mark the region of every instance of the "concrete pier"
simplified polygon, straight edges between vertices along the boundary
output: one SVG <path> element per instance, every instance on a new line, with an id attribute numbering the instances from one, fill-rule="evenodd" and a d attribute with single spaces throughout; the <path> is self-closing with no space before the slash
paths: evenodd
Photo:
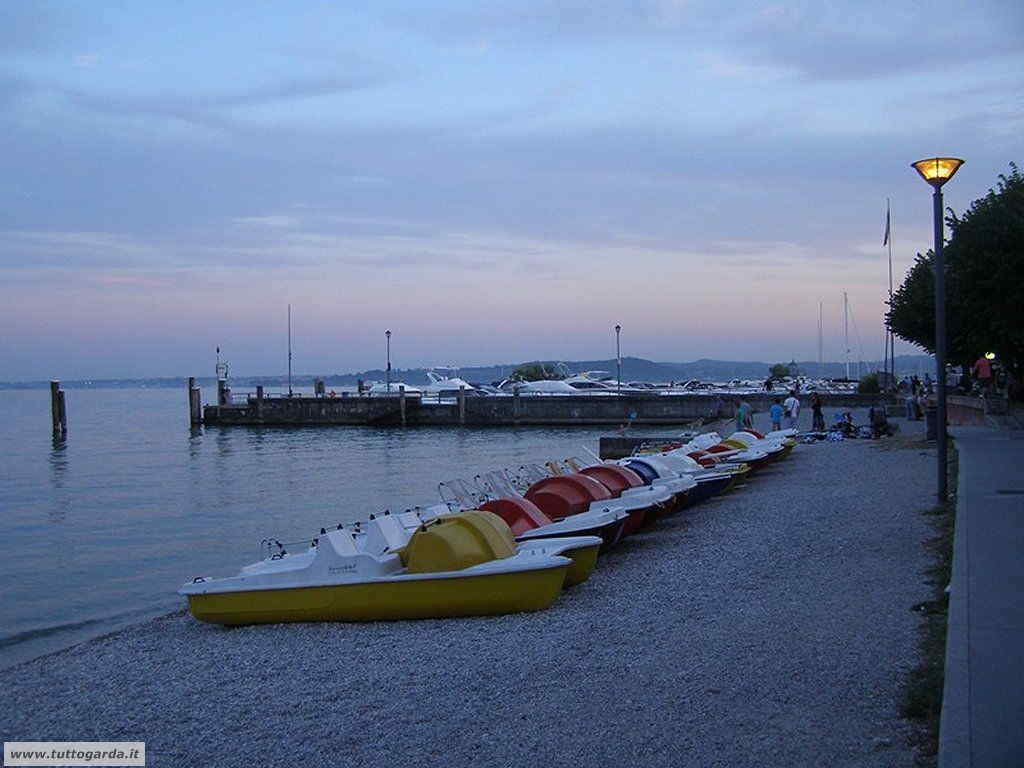
<path id="1" fill-rule="evenodd" d="M 700 420 L 727 418 L 733 414 L 733 405 L 729 398 L 704 395 L 663 395 L 643 393 L 619 396 L 567 395 L 462 396 L 443 403 L 424 401 L 419 395 L 400 391 L 391 395 L 326 397 L 300 396 L 270 398 L 250 396 L 242 403 L 228 400 L 203 408 L 203 423 L 210 425 L 333 425 L 490 426 L 541 425 L 546 426 L 594 426 L 685 425 Z M 878 400 L 878 396 L 823 396 L 824 404 L 832 406 L 866 407 Z M 770 398 L 756 395 L 745 398 L 757 410 L 766 410 Z"/>

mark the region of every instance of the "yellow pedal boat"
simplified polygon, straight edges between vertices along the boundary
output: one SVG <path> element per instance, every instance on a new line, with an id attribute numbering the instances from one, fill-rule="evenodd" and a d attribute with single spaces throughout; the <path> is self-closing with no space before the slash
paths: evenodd
<path id="1" fill-rule="evenodd" d="M 354 532 L 344 527 L 319 535 L 303 553 L 280 553 L 243 568 L 237 576 L 222 578 L 200 577 L 182 586 L 178 593 L 187 597 L 192 616 L 202 621 L 230 625 L 308 621 L 364 621 L 487 615 L 541 610 L 551 605 L 562 589 L 573 560 L 541 550 L 518 550 L 507 525 L 493 513 L 473 510 L 420 525 L 401 549 L 374 552 L 372 547 L 359 546 Z"/>

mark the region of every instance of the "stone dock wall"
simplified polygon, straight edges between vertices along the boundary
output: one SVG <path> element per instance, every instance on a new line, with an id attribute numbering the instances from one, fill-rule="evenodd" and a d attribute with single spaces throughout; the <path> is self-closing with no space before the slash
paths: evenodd
<path id="1" fill-rule="evenodd" d="M 589 425 L 676 425 L 728 417 L 734 412 L 734 399 L 728 396 L 639 394 L 618 396 L 550 396 L 466 397 L 443 403 L 429 402 L 413 396 L 282 397 L 274 398 L 248 397 L 246 403 L 203 407 L 203 421 L 209 425 L 280 426 L 322 425 L 493 426 L 539 425 L 558 426 Z M 865 407 L 879 400 L 877 395 L 826 395 L 823 400 L 827 406 Z M 772 402 L 772 393 L 745 396 L 755 411 L 765 411 Z M 801 398 L 807 406 L 809 397 Z"/>

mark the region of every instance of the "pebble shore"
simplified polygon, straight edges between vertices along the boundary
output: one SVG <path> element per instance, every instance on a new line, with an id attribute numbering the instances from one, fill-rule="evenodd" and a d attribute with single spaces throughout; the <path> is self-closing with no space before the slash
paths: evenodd
<path id="1" fill-rule="evenodd" d="M 890 766 L 914 763 L 899 714 L 900 682 L 915 662 L 917 618 L 910 606 L 929 598 L 922 541 L 931 534 L 920 512 L 933 505 L 935 449 L 922 443 L 923 424 L 897 419 L 901 431 L 890 441 L 854 440 L 798 446 L 789 459 L 758 472 L 745 487 L 669 519 L 603 556 L 589 582 L 566 591 L 549 611 L 504 617 L 361 624 L 303 624 L 226 628 L 200 624 L 181 611 L 1 672 L 0 734 L 4 740 L 146 741 L 148 766 L 186 766 L 443 764 L 449 766 Z"/>

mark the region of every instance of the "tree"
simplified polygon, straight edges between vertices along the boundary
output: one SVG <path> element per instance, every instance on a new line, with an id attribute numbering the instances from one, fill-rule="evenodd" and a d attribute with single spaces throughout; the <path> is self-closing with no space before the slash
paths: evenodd
<path id="1" fill-rule="evenodd" d="M 510 378 L 525 381 L 559 380 L 565 377 L 552 366 L 541 362 L 533 362 L 520 365 L 513 371 Z"/>
<path id="2" fill-rule="evenodd" d="M 781 363 L 777 363 L 769 368 L 770 377 L 774 379 L 781 379 L 790 376 L 790 371 L 789 367 Z"/>
<path id="3" fill-rule="evenodd" d="M 1024 371 L 1024 207 L 1024 179 L 1015 163 L 1011 163 L 1009 175 L 1000 175 L 997 189 L 974 201 L 968 211 L 961 216 L 950 210 L 946 219 L 950 235 L 944 249 L 947 301 L 947 356 L 950 363 L 968 365 L 984 352 L 992 351 L 1019 382 Z M 893 296 L 887 320 L 895 334 L 934 353 L 934 254 L 930 251 L 925 255 L 918 254 L 915 263 Z"/>
<path id="4" fill-rule="evenodd" d="M 858 385 L 858 393 L 863 394 L 877 394 L 881 392 L 879 380 L 877 373 L 871 373 L 860 378 Z"/>

